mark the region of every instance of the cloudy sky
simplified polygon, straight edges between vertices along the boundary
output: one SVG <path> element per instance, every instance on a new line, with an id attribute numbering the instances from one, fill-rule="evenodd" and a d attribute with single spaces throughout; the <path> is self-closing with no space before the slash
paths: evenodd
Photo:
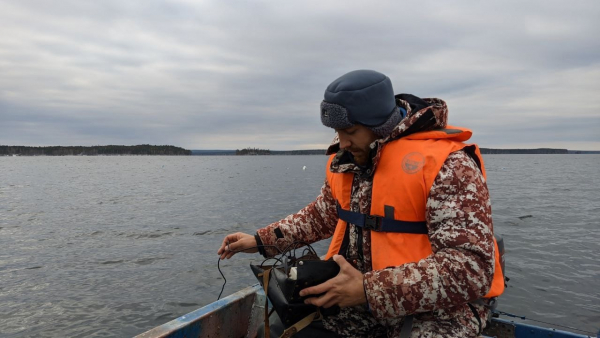
<path id="1" fill-rule="evenodd" d="M 368 1 L 293 1 L 101 0 L 0 0 L 0 145 L 45 145 L 169 144 L 191 149 L 233 149 L 251 146 L 276 150 L 326 148 L 334 132 L 320 124 L 318 109 L 326 85 L 341 75 L 354 69 L 374 69 L 391 77 L 395 91 L 445 99 L 450 107 L 449 123 L 474 129 L 474 141 L 487 148 L 526 148 L 549 147 L 600 151 L 600 1 Z"/>

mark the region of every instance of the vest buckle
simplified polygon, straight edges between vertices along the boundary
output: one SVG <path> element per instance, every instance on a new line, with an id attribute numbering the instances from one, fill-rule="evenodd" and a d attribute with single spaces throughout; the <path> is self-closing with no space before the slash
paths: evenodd
<path id="1" fill-rule="evenodd" d="M 369 215 L 365 215 L 365 219 L 364 228 L 370 230 L 376 231 L 380 231 L 381 221 L 381 217 L 377 216 Z"/>

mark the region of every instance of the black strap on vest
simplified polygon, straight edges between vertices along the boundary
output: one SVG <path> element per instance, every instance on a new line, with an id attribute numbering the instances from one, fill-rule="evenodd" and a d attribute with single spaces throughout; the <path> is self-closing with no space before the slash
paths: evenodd
<path id="1" fill-rule="evenodd" d="M 404 322 L 399 335 L 399 338 L 410 338 L 412 330 L 413 324 L 413 320 L 414 316 L 413 315 L 409 315 L 404 318 Z"/>
<path id="2" fill-rule="evenodd" d="M 477 335 L 479 336 L 481 334 L 482 328 L 482 323 L 481 318 L 476 308 L 471 303 L 467 303 L 478 323 L 478 331 Z"/>
<path id="3" fill-rule="evenodd" d="M 418 222 L 397 220 L 390 217 L 385 217 L 369 215 L 342 209 L 338 202 L 337 209 L 338 217 L 347 222 L 363 228 L 369 230 L 380 232 L 413 233 L 411 234 L 428 234 L 428 230 L 425 221 L 416 221 Z M 386 213 L 387 214 L 391 207 L 385 205 Z"/>

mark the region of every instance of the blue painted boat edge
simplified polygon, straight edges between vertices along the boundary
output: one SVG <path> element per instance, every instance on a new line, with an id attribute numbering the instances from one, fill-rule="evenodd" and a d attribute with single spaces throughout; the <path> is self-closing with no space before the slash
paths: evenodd
<path id="1" fill-rule="evenodd" d="M 515 337 L 528 337 L 532 338 L 539 337 L 566 338 L 592 338 L 591 336 L 578 334 L 570 332 L 554 329 L 541 327 L 513 321 L 498 318 L 493 318 L 494 321 L 515 326 Z"/>
<path id="2" fill-rule="evenodd" d="M 251 336 L 255 335 L 257 326 L 263 321 L 265 298 L 264 292 L 259 283 L 239 291 L 227 297 L 207 305 L 139 335 L 135 338 L 156 338 L 197 337 L 204 336 L 219 337 L 226 333 L 219 330 L 219 326 L 225 318 L 223 314 L 219 314 L 220 311 L 233 312 L 235 318 L 239 318 L 240 313 L 234 309 L 239 308 L 240 303 L 245 303 L 244 316 L 250 317 L 244 332 Z M 494 322 L 512 326 L 514 330 L 514 337 L 525 337 L 532 338 L 541 337 L 564 338 L 593 338 L 595 337 L 554 329 L 541 327 L 499 318 L 493 318 Z M 248 310 L 249 305 L 252 309 Z"/>
<path id="3" fill-rule="evenodd" d="M 136 338 L 150 338 L 188 336 L 198 336 L 202 330 L 202 322 L 219 310 L 226 308 L 250 297 L 254 299 L 253 303 L 260 303 L 264 304 L 264 292 L 260 284 L 255 284 L 228 296 L 175 319 L 136 336 Z M 214 328 L 207 328 L 213 331 Z"/>

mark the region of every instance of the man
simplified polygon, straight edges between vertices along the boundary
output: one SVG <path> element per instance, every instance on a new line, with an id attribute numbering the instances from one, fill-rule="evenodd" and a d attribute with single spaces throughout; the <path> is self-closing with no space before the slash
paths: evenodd
<path id="1" fill-rule="evenodd" d="M 340 274 L 325 283 L 302 290 L 301 296 L 324 295 L 308 298 L 306 302 L 321 307 L 341 306 L 339 315 L 325 317 L 320 325 L 326 330 L 342 337 L 475 337 L 482 331 L 487 318 L 486 300 L 500 295 L 504 287 L 493 236 L 490 202 L 482 160 L 477 146 L 462 143 L 472 136 L 469 130 L 447 126 L 447 106 L 441 99 L 423 99 L 407 94 L 394 95 L 390 78 L 380 73 L 368 70 L 359 70 L 343 75 L 327 87 L 321 107 L 321 119 L 324 125 L 335 129 L 337 134 L 327 152 L 330 156 L 326 171 L 326 179 L 316 200 L 298 212 L 257 231 L 256 235 L 237 233 L 226 236 L 218 252 L 222 259 L 231 257 L 238 249 L 256 253 L 256 245 L 274 245 L 282 249 L 295 241 L 315 242 L 333 236 L 327 257 L 332 257 L 340 267 Z M 257 249 L 265 256 L 273 256 L 278 252 L 273 248 L 266 247 Z"/>

